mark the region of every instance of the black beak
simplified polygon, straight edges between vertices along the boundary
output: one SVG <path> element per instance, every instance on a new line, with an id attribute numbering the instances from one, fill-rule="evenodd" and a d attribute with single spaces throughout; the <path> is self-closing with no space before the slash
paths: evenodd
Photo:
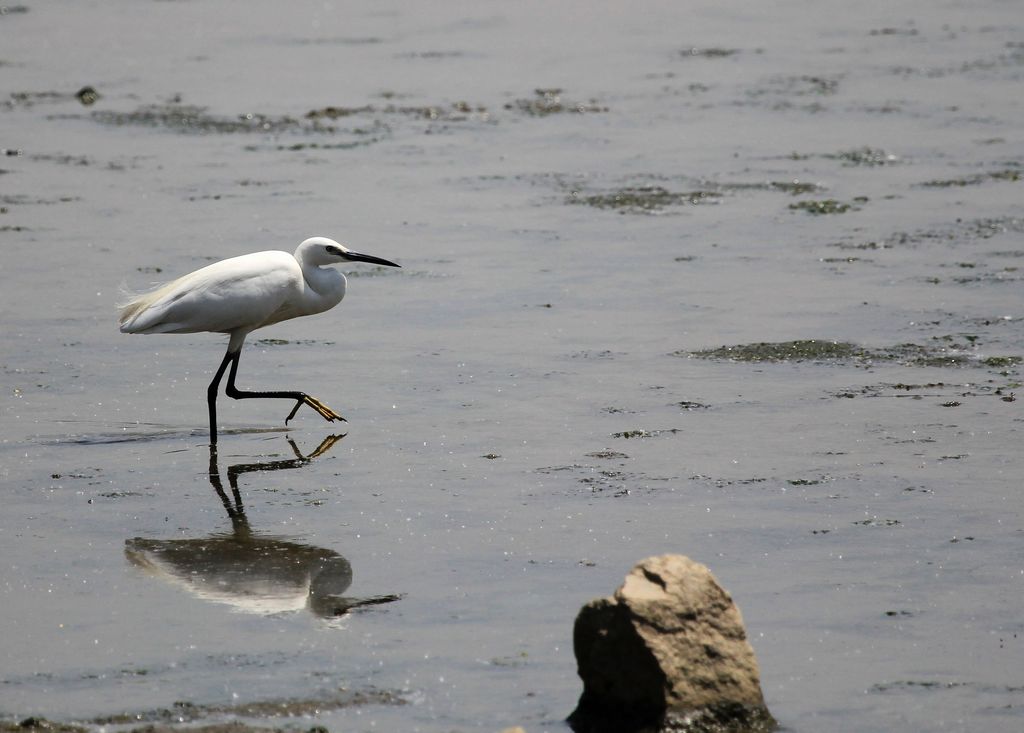
<path id="1" fill-rule="evenodd" d="M 343 255 L 344 258 L 349 261 L 362 262 L 392 267 L 401 267 L 400 265 L 385 259 L 370 255 L 363 254 L 351 251 L 347 251 Z"/>

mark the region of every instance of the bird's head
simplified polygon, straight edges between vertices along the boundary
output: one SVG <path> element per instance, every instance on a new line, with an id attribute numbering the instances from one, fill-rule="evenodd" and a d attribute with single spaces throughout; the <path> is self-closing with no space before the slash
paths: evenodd
<path id="1" fill-rule="evenodd" d="M 306 240 L 301 243 L 295 253 L 296 259 L 309 265 L 318 266 L 337 264 L 345 262 L 362 262 L 392 267 L 400 267 L 400 265 L 385 259 L 352 251 L 338 242 L 325 237 L 314 237 Z"/>

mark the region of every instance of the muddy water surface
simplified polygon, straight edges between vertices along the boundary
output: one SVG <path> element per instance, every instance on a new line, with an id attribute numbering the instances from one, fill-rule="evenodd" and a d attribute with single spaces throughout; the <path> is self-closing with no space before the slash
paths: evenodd
<path id="1" fill-rule="evenodd" d="M 1020 730 L 1024 717 L 1021 358 L 1024 354 L 1021 85 L 1024 74 L 1024 17 L 1013 2 L 773 3 L 770 8 L 668 3 L 619 6 L 451 3 L 429 7 L 360 3 L 27 2 L 0 11 L 0 267 L 3 271 L 0 422 L 0 716 L 105 725 L 245 720 L 263 726 L 341 730 L 560 730 L 580 691 L 571 646 L 572 619 L 583 602 L 612 591 L 637 559 L 677 551 L 708 565 L 742 607 L 770 709 L 789 731 Z M 304 411 L 285 429 L 281 405 L 221 400 L 223 434 L 216 456 L 208 448 L 204 389 L 225 348 L 222 336 L 127 337 L 116 332 L 119 289 L 138 289 L 247 250 L 289 249 L 315 233 L 403 264 L 401 271 L 352 266 L 348 299 L 338 310 L 253 334 L 239 371 L 245 387 L 306 389 L 348 417 L 342 432 Z"/>

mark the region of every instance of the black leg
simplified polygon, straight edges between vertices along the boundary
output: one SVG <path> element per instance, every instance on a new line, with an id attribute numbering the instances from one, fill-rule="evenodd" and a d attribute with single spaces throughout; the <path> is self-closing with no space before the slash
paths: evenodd
<path id="1" fill-rule="evenodd" d="M 266 398 L 273 399 L 290 399 L 295 400 L 296 404 L 285 420 L 286 425 L 292 418 L 304 403 L 318 412 L 325 420 L 332 421 L 338 420 L 345 421 L 343 417 L 316 399 L 303 392 L 295 391 L 264 391 L 258 392 L 242 391 L 236 388 L 235 382 L 240 356 L 240 350 L 233 353 L 226 354 L 225 359 L 219 370 L 215 381 L 218 382 L 226 364 L 230 361 L 230 367 L 225 394 L 234 399 Z M 213 411 L 213 402 L 209 402 Z"/>
<path id="2" fill-rule="evenodd" d="M 210 435 L 211 445 L 215 445 L 217 441 L 216 406 L 216 400 L 220 382 L 225 370 L 230 362 L 237 363 L 238 351 L 233 354 L 229 350 L 222 361 L 213 379 L 208 388 L 208 405 L 210 421 Z"/>
<path id="3" fill-rule="evenodd" d="M 248 531 L 248 525 L 241 497 L 237 485 L 237 481 L 232 479 L 229 468 L 229 480 L 232 490 L 234 502 L 230 501 L 224 490 L 220 477 L 216 443 L 210 443 L 210 458 L 208 476 L 211 484 L 221 500 L 237 532 L 243 529 Z"/>

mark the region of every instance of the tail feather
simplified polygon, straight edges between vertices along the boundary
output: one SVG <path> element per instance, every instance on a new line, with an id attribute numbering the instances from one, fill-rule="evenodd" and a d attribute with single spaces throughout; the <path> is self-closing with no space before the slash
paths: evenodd
<path id="1" fill-rule="evenodd" d="M 146 306 L 144 299 L 137 295 L 133 299 L 118 303 L 116 306 L 119 310 L 119 324 L 121 332 L 130 332 L 130 323 Z"/>
<path id="2" fill-rule="evenodd" d="M 139 293 L 123 291 L 124 300 L 115 305 L 119 310 L 119 319 L 120 331 L 124 333 L 139 333 L 144 331 L 152 319 L 141 319 L 145 322 L 139 322 L 144 313 L 164 296 L 173 283 L 164 283 L 156 286 L 151 290 Z"/>

